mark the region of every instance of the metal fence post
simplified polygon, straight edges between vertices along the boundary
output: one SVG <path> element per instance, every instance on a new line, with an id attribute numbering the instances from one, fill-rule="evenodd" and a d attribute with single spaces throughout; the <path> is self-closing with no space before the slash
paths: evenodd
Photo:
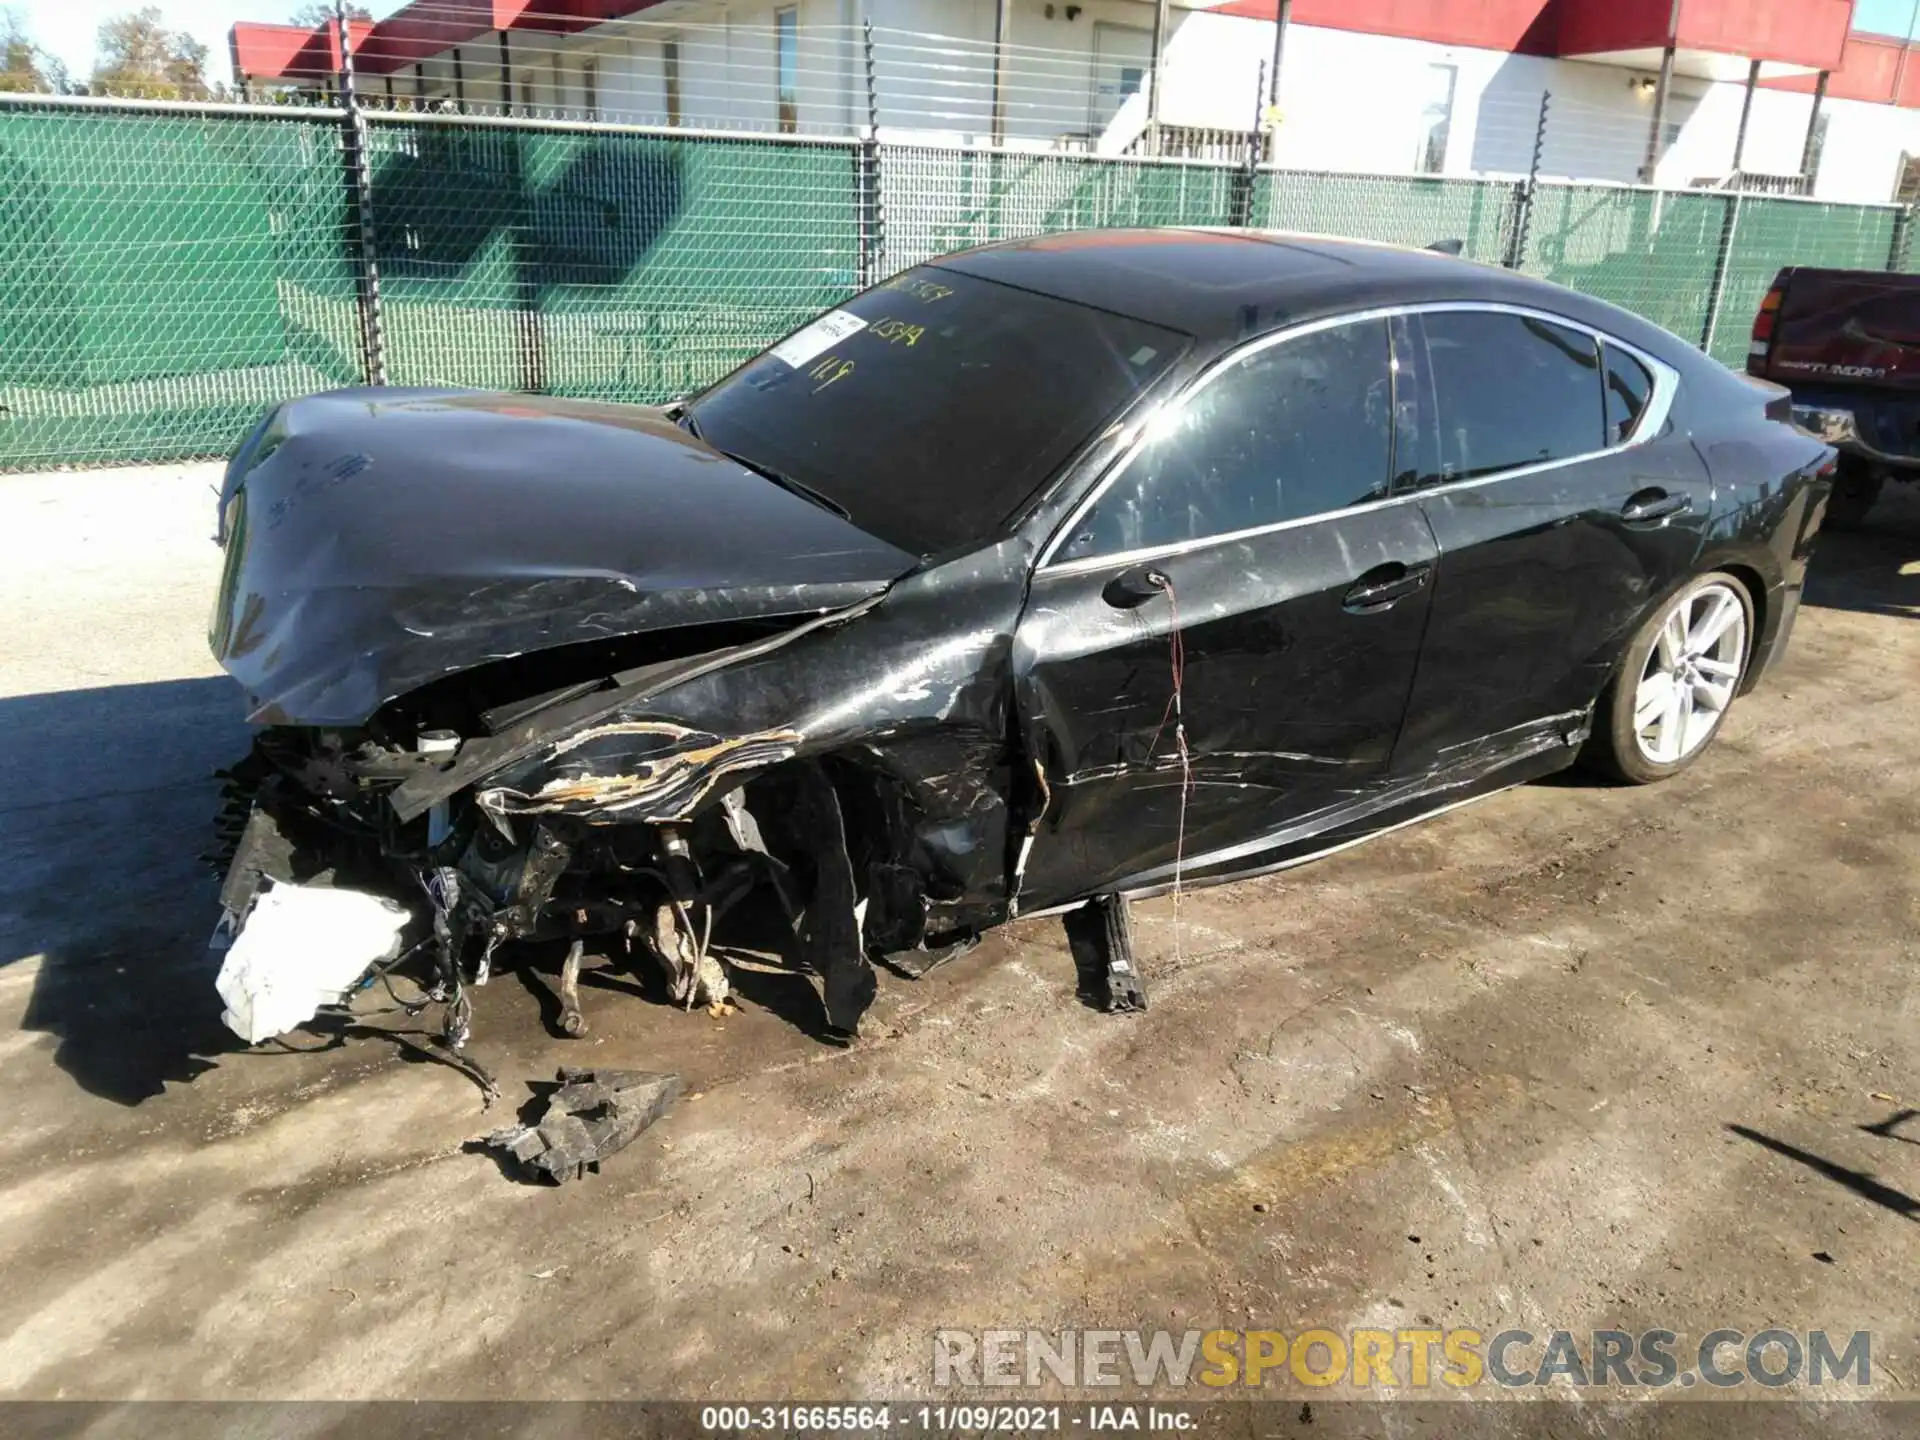
<path id="1" fill-rule="evenodd" d="M 1908 267 L 1914 206 L 1902 206 L 1896 211 L 1893 222 L 1887 269 L 1896 272 L 1904 272 Z"/>
<path id="2" fill-rule="evenodd" d="M 1510 230 L 1508 251 L 1504 261 L 1506 268 L 1518 270 L 1524 263 L 1531 214 L 1542 160 L 1551 99 L 1550 91 L 1543 90 L 1536 125 L 1536 133 L 1527 177 L 1515 193 L 1515 212 Z"/>
<path id="3" fill-rule="evenodd" d="M 1719 317 L 1722 308 L 1732 249 L 1735 242 L 1743 192 L 1735 190 L 1728 199 L 1710 283 L 1700 345 L 1701 349 L 1711 355 Z"/>
<path id="4" fill-rule="evenodd" d="M 1243 164 L 1235 174 L 1230 199 L 1229 226 L 1244 228 L 1251 226 L 1253 202 L 1259 158 L 1262 148 L 1261 120 L 1266 102 L 1267 64 L 1263 58 L 1259 67 L 1253 123 L 1248 133 Z"/>
<path id="5" fill-rule="evenodd" d="M 368 127 L 358 101 L 346 0 L 335 0 L 335 22 L 338 27 L 341 64 L 339 79 L 344 116 L 343 141 L 347 197 L 350 210 L 349 243 L 355 254 L 364 375 L 369 385 L 386 385 L 385 344 L 368 148 Z"/>
<path id="6" fill-rule="evenodd" d="M 860 138 L 855 158 L 858 238 L 857 287 L 863 290 L 875 283 L 882 244 L 878 130 L 878 109 L 872 23 L 870 19 L 863 23 L 864 74 L 867 104 L 867 121 Z"/>

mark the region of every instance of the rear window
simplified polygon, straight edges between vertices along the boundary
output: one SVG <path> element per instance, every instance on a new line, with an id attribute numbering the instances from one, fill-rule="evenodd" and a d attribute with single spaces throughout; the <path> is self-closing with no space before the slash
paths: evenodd
<path id="1" fill-rule="evenodd" d="M 1606 363 L 1605 400 L 1608 445 L 1618 444 L 1632 436 L 1652 394 L 1653 380 L 1645 366 L 1632 356 L 1611 345 L 1604 345 L 1603 349 Z"/>
<path id="2" fill-rule="evenodd" d="M 699 397 L 688 410 L 693 427 L 713 447 L 814 492 L 864 530 L 912 553 L 929 554 L 986 539 L 1017 511 L 1075 450 L 1159 377 L 1189 343 L 1188 337 L 1150 324 L 936 267 L 921 267 L 867 291 L 807 325 Z"/>
<path id="3" fill-rule="evenodd" d="M 1422 320 L 1435 389 L 1440 437 L 1440 474 L 1425 481 L 1456 481 L 1595 452 L 1605 448 L 1603 403 L 1597 343 L 1590 334 L 1533 317 L 1501 312 L 1461 311 L 1427 314 Z"/>

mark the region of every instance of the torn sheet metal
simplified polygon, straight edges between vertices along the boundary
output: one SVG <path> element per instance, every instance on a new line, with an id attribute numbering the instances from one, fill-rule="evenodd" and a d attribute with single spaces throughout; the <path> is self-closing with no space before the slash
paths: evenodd
<path id="1" fill-rule="evenodd" d="M 629 1144 L 666 1113 L 685 1090 L 678 1074 L 615 1070 L 563 1068 L 558 1072 L 559 1089 L 549 1098 L 543 1116 L 533 1124 L 506 1128 L 487 1136 L 485 1144 L 509 1153 L 525 1170 L 558 1183 L 580 1178 Z"/>
<path id="2" fill-rule="evenodd" d="M 222 1021 L 249 1044 L 288 1032 L 314 1016 L 322 1006 L 341 1003 L 371 966 L 400 956 L 403 931 L 411 917 L 406 908 L 386 898 L 354 890 L 266 881 L 227 951 L 215 985 L 226 1006 Z"/>
<path id="3" fill-rule="evenodd" d="M 247 691 L 255 723 L 360 726 L 385 702 L 456 671 L 561 645 L 681 627 L 840 609 L 879 592 L 916 563 L 911 556 L 706 447 L 654 409 L 534 396 L 506 396 L 419 389 L 342 390 L 287 402 L 249 439 L 228 467 L 221 503 L 227 559 L 212 638 L 215 654 Z"/>
<path id="4" fill-rule="evenodd" d="M 794 757 L 804 739 L 798 731 L 783 729 L 724 737 L 663 721 L 633 721 L 597 725 L 556 742 L 548 758 L 560 772 L 531 794 L 502 786 L 480 790 L 477 799 L 482 808 L 496 815 L 567 813 L 594 823 L 670 823 L 686 820 L 726 775 L 743 770 L 758 770 Z M 624 767 L 616 773 L 599 773 L 609 764 Z"/>

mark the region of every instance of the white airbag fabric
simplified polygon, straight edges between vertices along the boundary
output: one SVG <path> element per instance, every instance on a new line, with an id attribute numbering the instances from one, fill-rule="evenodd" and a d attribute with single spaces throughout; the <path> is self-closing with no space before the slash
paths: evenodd
<path id="1" fill-rule="evenodd" d="M 267 881 L 227 952 L 215 985 L 226 1006 L 222 1021 L 249 1044 L 287 1032 L 313 1017 L 322 1005 L 341 1003 L 370 965 L 397 957 L 409 913 L 396 902 L 359 891 Z"/>

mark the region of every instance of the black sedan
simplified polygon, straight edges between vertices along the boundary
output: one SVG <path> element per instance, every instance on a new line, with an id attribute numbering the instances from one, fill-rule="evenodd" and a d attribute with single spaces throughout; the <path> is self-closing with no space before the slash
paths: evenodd
<path id="1" fill-rule="evenodd" d="M 1279 869 L 1583 759 L 1619 780 L 1655 782 L 1690 766 L 1784 647 L 1831 481 L 1833 452 L 1790 424 L 1786 392 L 1740 376 L 1629 313 L 1537 280 L 1423 251 L 1272 233 L 1149 230 L 1064 234 L 969 250 L 908 271 L 822 315 L 687 403 L 667 409 L 453 391 L 361 390 L 296 400 L 271 413 L 232 460 L 221 501 L 226 564 L 211 640 L 260 728 L 252 754 L 231 771 L 224 928 L 237 939 L 221 987 L 249 1039 L 283 1022 L 264 994 L 304 973 L 324 1001 L 368 969 L 418 960 L 464 1041 L 467 986 L 535 941 L 564 947 L 565 1029 L 584 1030 L 572 986 L 583 949 L 648 958 L 675 1002 L 725 1001 L 730 921 L 756 909 L 791 921 L 783 960 L 821 976 L 830 1025 L 851 1032 L 874 990 L 874 957 L 912 973 L 1012 916 L 1065 910 L 1094 988 L 1116 1005 L 1142 998 L 1126 949 L 1125 898 Z"/>

